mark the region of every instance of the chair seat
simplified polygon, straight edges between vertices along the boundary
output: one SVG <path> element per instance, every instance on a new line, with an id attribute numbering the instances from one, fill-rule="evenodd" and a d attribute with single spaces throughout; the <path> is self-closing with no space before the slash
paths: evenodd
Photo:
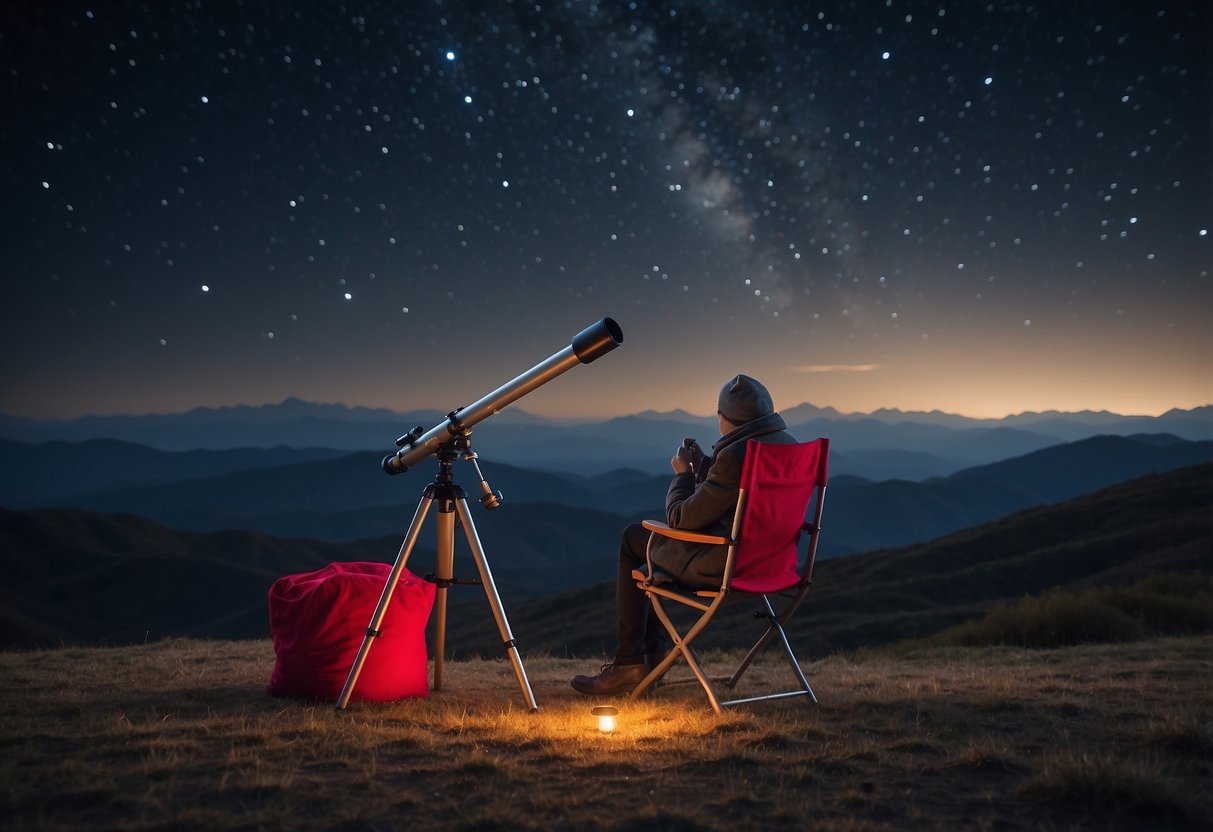
<path id="1" fill-rule="evenodd" d="M 657 581 L 651 582 L 648 574 L 642 569 L 632 569 L 632 577 L 638 584 L 643 591 L 658 587 L 669 593 L 675 593 L 687 596 L 695 595 L 701 597 L 714 597 L 719 594 L 720 590 L 712 590 L 696 589 L 680 585 L 672 576 L 666 576 L 663 572 Z"/>

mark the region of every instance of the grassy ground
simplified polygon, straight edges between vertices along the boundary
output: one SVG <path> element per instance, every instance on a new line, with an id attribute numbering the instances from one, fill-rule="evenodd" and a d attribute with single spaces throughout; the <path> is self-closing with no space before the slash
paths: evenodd
<path id="1" fill-rule="evenodd" d="M 525 665 L 542 710 L 527 714 L 510 665 L 502 660 L 447 663 L 444 689 L 425 700 L 349 707 L 268 698 L 264 689 L 274 657 L 269 643 L 169 641 L 140 647 L 0 654 L 0 827 L 13 830 L 380 829 L 756 830 L 977 829 L 1209 829 L 1213 824 L 1213 636 L 1031 651 L 1017 648 L 953 648 L 893 656 L 834 657 L 808 667 L 821 705 L 800 700 L 747 706 L 716 717 L 694 685 L 666 685 L 643 702 L 620 701 L 619 729 L 600 736 L 589 713 L 593 702 L 574 693 L 566 681 L 586 663 L 530 656 Z"/>

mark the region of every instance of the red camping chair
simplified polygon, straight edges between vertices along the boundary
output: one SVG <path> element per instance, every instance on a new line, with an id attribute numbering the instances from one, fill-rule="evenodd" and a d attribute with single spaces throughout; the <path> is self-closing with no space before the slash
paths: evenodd
<path id="1" fill-rule="evenodd" d="M 714 710 L 719 714 L 724 706 L 806 695 L 815 704 L 817 700 L 793 652 L 784 628 L 809 592 L 826 489 L 829 440 L 822 438 L 804 444 L 779 444 L 748 441 L 731 537 L 674 529 L 658 521 L 643 521 L 643 525 L 653 533 L 649 544 L 658 535 L 691 542 L 720 544 L 728 547 L 722 580 L 719 589 L 692 589 L 665 582 L 655 573 L 650 559 L 648 572 L 636 569 L 633 573 L 674 642 L 674 647 L 631 693 L 632 698 L 641 697 L 681 656 L 704 689 Z M 798 688 L 722 702 L 691 645 L 728 599 L 740 596 L 760 599 L 768 627 L 724 684 L 731 689 L 772 637 L 778 637 L 798 683 Z M 683 634 L 673 622 L 663 603 L 669 601 L 699 610 L 701 614 Z M 798 543 L 803 530 L 810 534 L 804 565 L 798 568 Z M 804 520 L 815 495 L 811 522 Z M 770 596 L 775 596 L 783 608 L 777 613 Z"/>

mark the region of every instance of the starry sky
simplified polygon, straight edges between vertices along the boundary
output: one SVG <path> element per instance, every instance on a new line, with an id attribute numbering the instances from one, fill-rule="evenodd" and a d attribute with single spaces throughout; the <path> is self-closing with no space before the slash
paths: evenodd
<path id="1" fill-rule="evenodd" d="M 55 418 L 303 399 L 406 410 L 465 406 L 561 349 L 585 326 L 610 315 L 624 330 L 623 347 L 536 390 L 514 406 L 552 417 L 610 416 L 650 409 L 712 413 L 721 381 L 739 371 L 764 379 L 780 407 L 806 402 L 847 411 L 938 409 L 982 418 L 1049 409 L 1151 414 L 1213 402 L 1210 5 L 1186 0 L 1121 3 L 841 2 L 295 2 L 214 0 L 85 3 L 16 1 L 0 10 L 0 173 L 2 177 L 0 413 Z"/>

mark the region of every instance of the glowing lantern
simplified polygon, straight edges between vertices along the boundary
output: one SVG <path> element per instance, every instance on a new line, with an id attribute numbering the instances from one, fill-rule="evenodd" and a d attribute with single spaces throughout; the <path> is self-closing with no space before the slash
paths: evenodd
<path id="1" fill-rule="evenodd" d="M 597 706 L 593 708 L 592 713 L 598 719 L 598 728 L 600 732 L 607 733 L 613 732 L 615 728 L 615 718 L 618 713 L 618 708 L 611 706 Z"/>

